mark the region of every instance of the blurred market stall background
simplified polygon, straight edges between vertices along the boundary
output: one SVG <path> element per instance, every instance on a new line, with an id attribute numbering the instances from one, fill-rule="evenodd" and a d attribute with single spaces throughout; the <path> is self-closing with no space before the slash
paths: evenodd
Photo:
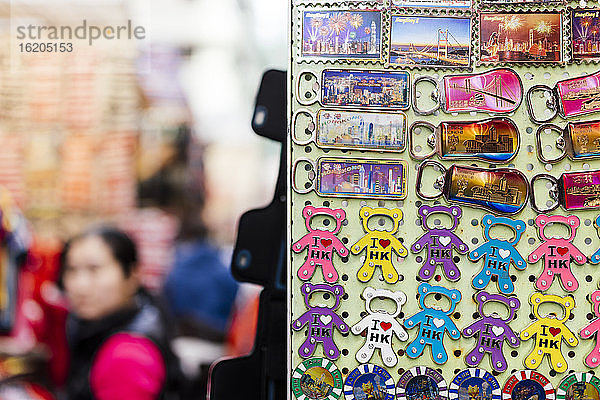
<path id="1" fill-rule="evenodd" d="M 271 199 L 279 161 L 279 146 L 252 133 L 250 126 L 254 97 L 263 71 L 269 68 L 286 69 L 286 1 L 277 0 L 26 0 L 0 1 L 0 185 L 6 189 L 29 223 L 36 251 L 46 255 L 56 254 L 63 240 L 96 222 L 112 221 L 131 233 L 140 247 L 144 284 L 159 293 L 174 261 L 174 243 L 184 220 L 189 236 L 206 227 L 210 241 L 220 248 L 223 262 L 228 266 L 238 218 L 246 210 L 266 205 Z M 97 40 L 90 46 L 86 40 L 60 40 L 73 43 L 73 53 L 25 52 L 19 45 L 29 41 L 15 38 L 16 26 L 79 26 L 84 21 L 101 26 L 119 26 L 131 21 L 145 28 L 145 40 Z M 255 294 L 255 290 L 246 286 L 237 294 L 242 304 Z M 214 356 L 227 354 L 227 350 L 215 350 Z"/>

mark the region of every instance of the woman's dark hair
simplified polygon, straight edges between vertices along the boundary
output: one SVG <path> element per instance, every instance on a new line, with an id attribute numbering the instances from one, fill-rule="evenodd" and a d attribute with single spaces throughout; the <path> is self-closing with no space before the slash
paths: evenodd
<path id="1" fill-rule="evenodd" d="M 135 244 L 131 238 L 125 233 L 113 227 L 95 227 L 77 235 L 68 240 L 65 244 L 60 255 L 60 269 L 58 285 L 63 289 L 63 277 L 67 255 L 72 245 L 76 242 L 84 238 L 95 236 L 99 237 L 109 248 L 113 256 L 122 268 L 125 277 L 129 277 L 136 266 L 138 259 L 137 249 Z"/>

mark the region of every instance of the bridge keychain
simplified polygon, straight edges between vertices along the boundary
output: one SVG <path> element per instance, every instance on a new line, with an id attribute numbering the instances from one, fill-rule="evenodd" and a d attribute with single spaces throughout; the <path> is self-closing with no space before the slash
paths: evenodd
<path id="1" fill-rule="evenodd" d="M 333 264 L 333 256 L 336 251 L 342 258 L 348 256 L 349 252 L 343 243 L 337 238 L 336 234 L 341 230 L 342 224 L 346 217 L 344 209 L 332 209 L 325 207 L 316 208 L 312 206 L 306 206 L 303 210 L 303 215 L 308 233 L 299 240 L 292 244 L 292 250 L 297 253 L 303 251 L 306 247 L 308 252 L 305 261 L 298 271 L 297 275 L 300 280 L 309 280 L 313 275 L 317 266 L 322 268 L 323 277 L 327 283 L 335 283 L 338 279 L 338 273 Z M 311 221 L 315 216 L 327 216 L 333 218 L 336 224 L 333 231 L 312 228 Z"/>
<path id="2" fill-rule="evenodd" d="M 402 153 L 406 146 L 406 116 L 403 112 L 363 111 L 328 109 L 319 109 L 316 115 L 306 109 L 301 109 L 294 114 L 291 140 L 298 145 L 307 145 L 313 143 L 319 148 L 330 149 L 344 149 Z M 304 140 L 299 139 L 296 134 L 299 127 L 299 117 L 303 115 L 308 117 L 309 121 L 304 129 L 305 133 L 309 133 L 310 137 Z"/>
<path id="3" fill-rule="evenodd" d="M 484 161 L 499 163 L 507 163 L 517 154 L 520 143 L 520 135 L 516 124 L 508 118 L 499 117 L 478 121 L 441 122 L 437 127 L 426 121 L 415 121 L 409 129 L 409 152 L 411 157 L 416 160 L 426 160 L 436 154 L 441 158 L 449 160 L 474 158 Z M 433 150 L 426 154 L 419 154 L 414 143 L 415 130 L 425 128 L 433 132 L 428 138 L 427 143 Z"/>
<path id="4" fill-rule="evenodd" d="M 413 109 L 416 114 L 425 116 L 434 114 L 440 108 L 446 113 L 468 112 L 477 111 L 495 114 L 507 114 L 515 111 L 521 104 L 523 97 L 523 87 L 519 75 L 511 69 L 503 68 L 496 68 L 483 73 L 475 74 L 445 75 L 440 81 L 430 76 L 421 76 L 414 81 L 413 88 Z M 435 91 L 431 93 L 431 98 L 438 104 L 429 110 L 422 110 L 418 108 L 416 86 L 421 82 L 430 82 L 436 87 Z"/>
<path id="5" fill-rule="evenodd" d="M 381 357 L 385 366 L 392 367 L 397 364 L 398 359 L 392 345 L 392 339 L 394 334 L 400 341 L 408 341 L 408 335 L 404 329 L 396 319 L 401 312 L 402 305 L 406 302 L 406 295 L 401 291 L 392 291 L 385 289 L 375 289 L 371 287 L 366 287 L 361 295 L 365 301 L 365 307 L 368 315 L 351 327 L 351 332 L 356 335 L 361 335 L 365 336 L 365 344 L 357 351 L 356 356 L 357 361 L 362 364 L 368 361 L 372 358 L 375 349 L 379 349 Z M 384 310 L 373 310 L 371 304 L 372 300 L 376 298 L 381 299 L 390 299 L 395 302 L 396 308 L 394 312 L 390 313 Z"/>
<path id="6" fill-rule="evenodd" d="M 509 272 L 511 263 L 519 270 L 524 270 L 528 264 L 518 251 L 516 247 L 526 229 L 526 225 L 524 221 L 520 220 L 514 220 L 507 217 L 498 217 L 488 214 L 482 218 L 481 223 L 483 230 L 483 235 L 486 240 L 486 242 L 470 253 L 468 257 L 471 261 L 475 262 L 483 257 L 484 261 L 483 267 L 479 273 L 473 277 L 472 285 L 475 289 L 480 290 L 486 287 L 493 276 L 497 277 L 497 286 L 499 291 L 504 294 L 511 294 L 514 290 L 514 286 Z M 508 226 L 514 233 L 514 237 L 510 240 L 504 240 L 490 237 L 490 229 L 495 226 Z"/>
<path id="7" fill-rule="evenodd" d="M 596 318 L 592 320 L 589 324 L 580 330 L 579 334 L 582 339 L 589 339 L 596 335 L 596 342 L 594 348 L 586 357 L 584 363 L 590 368 L 597 368 L 600 364 L 600 342 L 599 338 L 600 324 L 600 290 L 596 290 L 590 294 L 589 300 L 591 301 L 594 314 Z"/>
<path id="8" fill-rule="evenodd" d="M 575 216 L 565 216 L 559 215 L 549 216 L 541 214 L 536 218 L 535 223 L 538 229 L 538 236 L 542 242 L 528 257 L 528 261 L 533 264 L 544 258 L 544 270 L 538 278 L 536 282 L 536 289 L 543 291 L 548 290 L 556 276 L 560 276 L 560 282 L 562 287 L 565 291 L 572 292 L 578 289 L 579 284 L 571 270 L 571 259 L 577 264 L 582 265 L 586 263 L 587 258 L 573 243 L 578 228 L 580 224 L 579 218 Z M 569 238 L 554 237 L 549 238 L 544 234 L 546 226 L 556 223 L 563 224 L 569 228 Z"/>
<path id="9" fill-rule="evenodd" d="M 596 252 L 589 257 L 588 262 L 594 265 L 595 265 L 600 263 L 600 247 Z M 600 215 L 594 220 L 594 225 L 597 231 L 600 230 Z"/>
<path id="10" fill-rule="evenodd" d="M 574 78 L 570 78 L 558 81 L 553 88 L 545 85 L 534 85 L 528 91 L 526 96 L 529 118 L 534 122 L 539 124 L 548 122 L 553 119 L 558 115 L 564 118 L 569 118 L 594 113 L 600 111 L 600 72 Z M 533 102 L 532 97 L 535 92 L 542 92 L 550 94 L 546 101 L 546 107 L 552 112 L 547 118 L 541 119 L 536 116 L 532 106 Z"/>
<path id="11" fill-rule="evenodd" d="M 552 211 L 560 206 L 566 210 L 575 210 L 600 209 L 600 170 L 588 170 L 588 171 L 563 172 L 558 178 L 548 174 L 538 174 L 532 177 L 530 185 L 531 191 L 531 206 L 536 212 L 541 213 Z M 550 181 L 553 185 L 549 191 L 550 198 L 553 199 L 553 204 L 545 208 L 539 208 L 535 199 L 534 185 L 536 181 L 541 179 Z"/>
<path id="12" fill-rule="evenodd" d="M 415 253 L 420 253 L 425 248 L 427 252 L 427 257 L 418 274 L 419 278 L 423 280 L 429 280 L 433 277 L 438 264 L 442 264 L 444 274 L 448 280 L 455 282 L 459 280 L 461 275 L 453 260 L 453 249 L 455 248 L 459 253 L 464 254 L 468 251 L 468 247 L 454 232 L 458 225 L 462 212 L 461 208 L 457 206 L 449 207 L 439 205 L 431 207 L 424 205 L 419 208 L 418 213 L 421 220 L 421 226 L 426 232 L 411 247 L 411 251 Z M 451 228 L 440 227 L 440 228 L 428 226 L 428 216 L 435 213 L 447 214 L 453 221 Z"/>
<path id="13" fill-rule="evenodd" d="M 403 214 L 400 209 L 373 208 L 365 206 L 360 209 L 360 217 L 366 234 L 354 244 L 351 247 L 351 253 L 357 255 L 366 249 L 366 254 L 364 262 L 362 266 L 357 273 L 358 280 L 362 282 L 367 282 L 372 278 L 376 268 L 379 267 L 386 282 L 392 284 L 398 281 L 399 275 L 392 262 L 393 257 L 391 253 L 395 253 L 401 257 L 406 257 L 409 253 L 400 240 L 393 235 L 398 231 Z M 386 217 L 392 220 L 393 225 L 390 231 L 373 230 L 369 228 L 369 222 L 373 217 Z"/>
<path id="14" fill-rule="evenodd" d="M 469 368 L 458 372 L 449 385 L 449 400 L 479 399 L 500 400 L 501 396 L 501 390 L 500 385 L 495 377 L 491 373 L 479 368 Z"/>
<path id="15" fill-rule="evenodd" d="M 407 110 L 410 106 L 410 74 L 405 71 L 388 71 L 341 69 L 323 69 L 320 81 L 313 71 L 303 71 L 298 74 L 295 96 L 296 101 L 303 106 L 308 106 L 318 102 L 323 106 L 328 106 L 348 108 L 368 108 L 402 110 Z"/>
<path id="16" fill-rule="evenodd" d="M 420 324 L 419 331 L 415 340 L 408 345 L 406 349 L 406 355 L 410 358 L 416 358 L 422 355 L 426 345 L 431 345 L 432 360 L 438 364 L 443 364 L 449 359 L 443 343 L 444 334 L 447 331 L 450 337 L 456 340 L 460 338 L 460 332 L 450 317 L 454 311 L 458 302 L 461 300 L 461 294 L 459 290 L 455 289 L 450 289 L 440 286 L 433 286 L 428 283 L 424 282 L 418 286 L 419 303 L 422 310 L 404 321 L 404 326 L 410 330 Z M 450 307 L 446 312 L 438 307 L 430 307 L 425 304 L 425 296 L 439 294 L 447 297 L 450 302 Z"/>
<path id="17" fill-rule="evenodd" d="M 529 192 L 529 185 L 524 174 L 514 168 L 499 168 L 489 169 L 478 167 L 453 165 L 447 169 L 439 162 L 431 160 L 425 160 L 417 167 L 416 192 L 419 197 L 426 200 L 435 200 L 443 195 L 447 201 L 459 203 L 478 208 L 484 208 L 494 213 L 514 214 L 520 212 L 526 205 Z M 428 166 L 436 167 L 443 174 L 435 180 L 434 188 L 439 188 L 439 193 L 431 195 L 422 192 L 422 182 L 423 170 Z"/>
<path id="18" fill-rule="evenodd" d="M 320 196 L 333 197 L 344 197 L 348 198 L 357 197 L 363 199 L 384 199 L 403 200 L 407 195 L 406 181 L 408 170 L 407 162 L 403 160 L 391 159 L 333 158 L 320 158 L 315 162 L 307 158 L 297 158 L 292 167 L 292 189 L 301 195 L 314 191 Z M 299 188 L 296 175 L 298 167 L 302 163 L 306 164 L 305 170 L 310 171 L 308 179 L 303 188 Z"/>
<path id="19" fill-rule="evenodd" d="M 537 158 L 544 163 L 558 163 L 566 157 L 572 161 L 586 160 L 600 157 L 600 120 L 594 120 L 596 121 L 568 122 L 564 129 L 554 124 L 546 124 L 542 125 L 537 129 L 536 134 Z M 561 150 L 561 154 L 554 158 L 547 158 L 544 154 L 543 146 L 541 140 L 541 133 L 548 130 L 556 132 L 560 134 L 556 140 L 556 148 Z"/>
<path id="20" fill-rule="evenodd" d="M 297 331 L 307 324 L 307 338 L 299 348 L 298 353 L 302 358 L 307 358 L 311 357 L 315 350 L 317 343 L 322 343 L 324 356 L 333 361 L 339 357 L 340 352 L 333 339 L 334 328 L 336 328 L 343 334 L 348 333 L 349 328 L 342 318 L 338 316 L 335 312 L 340 305 L 341 299 L 344 294 L 344 288 L 340 285 L 331 285 L 323 283 L 319 284 L 312 284 L 308 282 L 302 285 L 301 289 L 305 304 L 308 310 L 298 318 L 292 322 L 292 329 Z M 310 305 L 310 298 L 311 294 L 318 291 L 328 293 L 334 296 L 335 300 L 335 304 L 331 307 L 325 304 Z"/>
<path id="21" fill-rule="evenodd" d="M 533 314 L 537 319 L 521 332 L 519 337 L 523 340 L 529 340 L 535 336 L 535 344 L 533 349 L 524 361 L 525 367 L 531 369 L 537 369 L 541 363 L 545 355 L 549 355 L 549 361 L 551 366 L 556 372 L 560 373 L 564 372 L 568 369 L 568 365 L 561 351 L 562 341 L 565 341 L 569 346 L 573 347 L 577 345 L 579 341 L 572 331 L 565 324 L 570 316 L 575 304 L 573 297 L 569 295 L 562 297 L 555 295 L 538 293 L 534 293 L 530 298 L 530 303 L 533 307 Z M 564 311 L 564 315 L 562 319 L 558 319 L 557 316 L 552 314 L 540 316 L 539 311 L 539 306 L 545 303 L 554 303 L 560 305 Z"/>
<path id="22" fill-rule="evenodd" d="M 475 367 L 480 364 L 485 354 L 489 354 L 491 359 L 491 365 L 494 371 L 503 372 L 507 369 L 507 362 L 503 352 L 503 345 L 505 340 L 510 347 L 517 348 L 520 344 L 520 340 L 508 324 L 515 319 L 516 313 L 520 306 L 520 300 L 516 297 L 509 297 L 499 294 L 492 294 L 482 291 L 475 296 L 475 300 L 478 305 L 477 309 L 480 318 L 463 330 L 462 335 L 465 337 L 470 337 L 477 336 L 478 342 L 472 351 L 465 356 L 465 362 L 468 366 Z M 487 316 L 484 312 L 484 305 L 488 304 L 493 302 L 502 303 L 508 308 L 509 312 L 506 319 L 501 318 L 501 316 L 494 312 Z"/>
<path id="23" fill-rule="evenodd" d="M 305 360 L 296 367 L 292 374 L 291 383 L 291 388 L 297 400 L 315 399 L 328 400 L 338 400 L 341 394 L 343 382 L 342 375 L 336 365 L 330 360 L 323 358 L 312 358 Z"/>

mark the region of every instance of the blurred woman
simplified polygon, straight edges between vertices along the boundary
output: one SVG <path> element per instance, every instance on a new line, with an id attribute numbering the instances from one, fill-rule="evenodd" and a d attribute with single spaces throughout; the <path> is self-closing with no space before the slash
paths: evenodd
<path id="1" fill-rule="evenodd" d="M 179 389 L 179 370 L 178 361 L 169 347 L 170 335 L 167 328 L 169 326 L 163 313 L 151 296 L 140 285 L 137 264 L 137 250 L 132 240 L 124 233 L 112 228 L 98 228 L 86 232 L 69 240 L 61 253 L 61 273 L 60 280 L 70 305 L 70 313 L 67 323 L 67 329 L 71 358 L 66 390 L 68 399 L 114 399 L 143 400 L 172 398 Z"/>

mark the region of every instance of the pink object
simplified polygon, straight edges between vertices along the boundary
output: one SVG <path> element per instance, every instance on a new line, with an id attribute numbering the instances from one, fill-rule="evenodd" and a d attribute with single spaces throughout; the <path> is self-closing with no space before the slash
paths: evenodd
<path id="1" fill-rule="evenodd" d="M 559 275 L 563 289 L 569 292 L 573 292 L 579 287 L 578 282 L 571 271 L 570 264 L 572 258 L 576 264 L 582 265 L 585 264 L 587 259 L 585 255 L 572 244 L 575 235 L 580 222 L 579 218 L 575 216 L 559 216 L 561 215 L 547 216 L 542 214 L 537 217 L 535 221 L 538 228 L 538 233 L 543 242 L 540 246 L 529 255 L 528 260 L 531 263 L 535 263 L 544 257 L 544 270 L 536 282 L 536 288 L 543 291 L 547 290 L 552 283 L 555 275 Z M 560 223 L 569 227 L 571 235 L 567 238 L 547 238 L 544 233 L 544 228 L 550 223 Z"/>
<path id="2" fill-rule="evenodd" d="M 316 266 L 321 266 L 324 279 L 329 283 L 335 283 L 338 279 L 338 273 L 333 265 L 333 255 L 334 249 L 342 257 L 348 256 L 349 252 L 343 243 L 335 236 L 340 230 L 343 222 L 346 217 L 345 211 L 341 209 L 337 209 L 333 210 L 325 207 L 317 208 L 310 206 L 306 206 L 303 211 L 303 215 L 308 233 L 292 245 L 292 250 L 297 253 L 301 252 L 304 248 L 308 248 L 308 254 L 304 263 L 298 271 L 298 277 L 302 280 L 308 280 L 313 276 Z M 332 217 L 336 223 L 336 227 L 331 231 L 313 229 L 310 224 L 312 218 L 318 215 L 322 215 Z"/>
<path id="3" fill-rule="evenodd" d="M 556 87 L 558 92 L 562 110 L 565 117 L 571 117 L 579 115 L 583 115 L 595 112 L 600 111 L 600 104 L 596 101 L 597 96 L 600 92 L 600 71 L 593 74 L 566 80 L 558 82 Z"/>
<path id="4" fill-rule="evenodd" d="M 600 330 L 600 290 L 596 290 L 591 294 L 590 298 L 592 302 L 593 306 L 593 310 L 596 317 L 590 324 L 580 330 L 580 336 L 584 339 L 589 339 L 596 334 L 596 341 L 594 349 L 590 353 L 585 359 L 585 363 L 589 368 L 594 368 L 600 365 L 600 342 L 597 335 Z"/>
<path id="5" fill-rule="evenodd" d="M 93 394 L 99 400 L 121 399 L 136 400 L 153 400 L 157 398 L 166 379 L 166 371 L 162 354 L 156 345 L 148 338 L 127 333 L 118 333 L 109 338 L 101 347 L 96 357 L 90 375 L 90 382 Z"/>
<path id="6" fill-rule="evenodd" d="M 522 102 L 523 92 L 522 85 L 519 77 L 514 71 L 502 68 L 493 70 L 480 74 L 467 74 L 446 76 L 443 81 L 445 97 L 445 112 L 457 112 L 484 111 L 498 113 L 509 113 L 516 110 Z"/>

